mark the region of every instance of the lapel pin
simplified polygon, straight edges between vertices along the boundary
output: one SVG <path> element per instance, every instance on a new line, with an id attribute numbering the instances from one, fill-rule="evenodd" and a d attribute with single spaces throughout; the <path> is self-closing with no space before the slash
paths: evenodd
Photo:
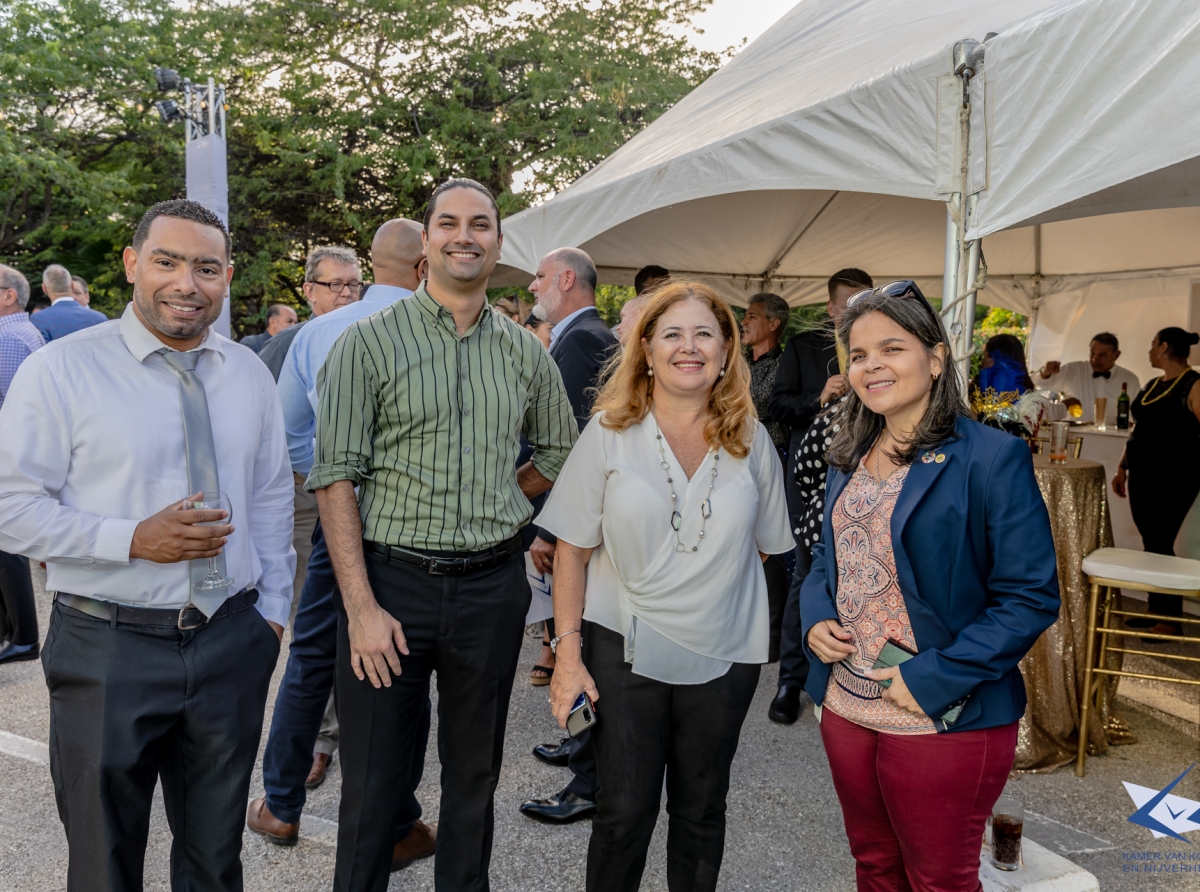
<path id="1" fill-rule="evenodd" d="M 938 453 L 935 458 L 935 462 L 939 464 L 944 462 L 946 458 L 944 454 Z"/>
<path id="2" fill-rule="evenodd" d="M 922 456 L 922 462 L 927 464 L 935 461 L 934 457 L 931 453 L 927 453 Z"/>

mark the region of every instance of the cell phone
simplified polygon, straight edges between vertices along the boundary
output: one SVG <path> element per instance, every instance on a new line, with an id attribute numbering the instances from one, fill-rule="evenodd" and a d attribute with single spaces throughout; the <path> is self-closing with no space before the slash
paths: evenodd
<path id="1" fill-rule="evenodd" d="M 575 702 L 568 717 L 566 727 L 569 735 L 573 738 L 577 737 L 585 731 L 595 726 L 598 720 L 594 705 L 585 693 L 581 693 Z"/>

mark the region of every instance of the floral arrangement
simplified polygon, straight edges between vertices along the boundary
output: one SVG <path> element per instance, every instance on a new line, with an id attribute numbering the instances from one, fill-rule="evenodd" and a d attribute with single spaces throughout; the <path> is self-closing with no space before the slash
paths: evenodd
<path id="1" fill-rule="evenodd" d="M 1057 395 L 1049 391 L 1030 391 L 1021 397 L 1016 390 L 997 393 L 992 387 L 982 392 L 976 391 L 971 398 L 971 408 L 978 421 L 1020 436 L 1036 437 L 1040 426 L 1049 413 L 1049 408 L 1057 399 Z"/>

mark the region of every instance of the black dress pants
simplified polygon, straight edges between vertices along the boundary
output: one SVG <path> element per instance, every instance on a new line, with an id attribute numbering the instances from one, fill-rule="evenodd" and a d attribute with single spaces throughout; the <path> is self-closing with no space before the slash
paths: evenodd
<path id="1" fill-rule="evenodd" d="M 351 669 L 346 615 L 339 599 L 336 693 L 341 734 L 342 787 L 334 888 L 338 892 L 384 892 L 388 887 L 391 854 L 401 805 L 410 790 L 414 744 L 432 673 L 437 671 L 439 729 L 438 738 L 442 788 L 434 880 L 438 892 L 487 892 L 494 819 L 494 794 L 500 771 L 509 702 L 531 596 L 522 555 L 514 555 L 498 567 L 462 576 L 438 576 L 366 551 L 369 580 L 379 605 L 401 623 L 410 654 L 400 656 L 402 671 L 388 687 L 374 688 L 368 680 L 359 681 Z"/>
<path id="2" fill-rule="evenodd" d="M 600 695 L 596 710 L 599 721 L 591 732 L 597 760 L 599 788 L 587 863 L 586 892 L 637 892 L 658 814 L 665 773 L 669 822 L 667 845 L 668 887 L 671 892 L 710 892 L 716 888 L 724 847 L 726 802 L 731 768 L 745 716 L 752 701 L 760 673 L 759 665 L 733 664 L 724 676 L 700 685 L 673 685 L 635 675 L 624 661 L 624 641 L 620 635 L 592 623 L 586 663 Z"/>
<path id="3" fill-rule="evenodd" d="M 804 581 L 810 571 L 812 562 L 811 549 L 802 542 L 795 549 L 795 567 L 790 579 L 781 625 L 778 685 L 793 684 L 803 687 L 808 677 L 809 663 L 803 648 L 801 629 L 800 592 Z"/>
<path id="4" fill-rule="evenodd" d="M 8 640 L 17 645 L 35 644 L 38 640 L 37 617 L 29 561 L 26 557 L 0 552 L 0 641 Z"/>
<path id="5" fill-rule="evenodd" d="M 1134 468 L 1129 475 L 1128 494 L 1132 516 L 1142 538 L 1144 551 L 1155 554 L 1174 555 L 1174 543 L 1200 490 L 1200 476 L 1178 470 L 1180 463 L 1163 462 L 1167 474 L 1157 474 L 1149 469 Z M 1148 593 L 1148 612 L 1170 616 L 1183 616 L 1182 596 L 1157 593 Z"/>
<path id="6" fill-rule="evenodd" d="M 241 852 L 246 801 L 261 735 L 267 691 L 280 646 L 276 633 L 253 606 L 194 630 L 111 623 L 55 603 L 42 659 L 50 696 L 50 766 L 58 808 L 69 845 L 68 891 L 76 892 L 141 892 L 153 790 L 161 777 L 167 816 L 173 837 L 170 873 L 173 892 L 243 892 Z"/>

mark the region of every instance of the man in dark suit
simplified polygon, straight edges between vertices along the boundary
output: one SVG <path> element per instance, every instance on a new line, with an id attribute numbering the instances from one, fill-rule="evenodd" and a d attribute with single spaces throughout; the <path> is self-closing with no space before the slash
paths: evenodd
<path id="1" fill-rule="evenodd" d="M 798 334 L 790 338 L 780 361 L 768 410 L 768 420 L 791 426 L 788 459 L 785 464 L 788 505 L 797 539 L 796 561 L 783 614 L 780 641 L 780 665 L 777 693 L 768 710 L 768 717 L 777 723 L 793 724 L 799 716 L 799 698 L 809 672 L 800 634 L 799 591 L 811 565 L 811 550 L 799 537 L 800 521 L 809 511 L 807 492 L 795 475 L 800 460 L 819 462 L 809 479 L 824 472 L 823 458 L 800 459 L 801 443 L 812 422 L 825 406 L 843 396 L 849 388 L 844 356 L 840 356 L 833 334 L 849 298 L 859 291 L 874 286 L 871 277 L 861 269 L 848 268 L 837 271 L 828 281 L 830 327 Z"/>
<path id="2" fill-rule="evenodd" d="M 542 259 L 529 290 L 537 296 L 539 305 L 545 308 L 548 321 L 553 323 L 550 352 L 560 371 L 571 406 L 581 432 L 589 421 L 597 387 L 604 364 L 617 348 L 618 341 L 595 308 L 596 269 L 590 257 L 583 250 L 563 248 L 552 252 Z M 597 783 L 594 754 L 589 735 L 585 733 L 578 738 L 566 738 L 556 745 L 542 745 L 534 748 L 534 756 L 549 764 L 570 767 L 574 776 L 564 789 L 546 799 L 533 799 L 521 804 L 520 811 L 527 816 L 547 823 L 566 824 L 591 816 L 595 811 Z M 536 568 L 543 573 L 551 573 L 556 540 L 550 534 L 540 531 L 529 552 Z M 552 620 L 548 620 L 549 632 L 553 636 Z"/>
<path id="3" fill-rule="evenodd" d="M 263 348 L 269 340 L 280 332 L 299 323 L 296 311 L 291 307 L 280 303 L 269 306 L 266 317 L 266 330 L 260 333 L 249 335 L 241 339 L 240 343 L 257 353 L 261 353 Z"/>
<path id="4" fill-rule="evenodd" d="M 91 326 L 107 321 L 106 315 L 79 304 L 72 291 L 72 276 L 66 268 L 57 264 L 52 264 L 43 271 L 42 288 L 51 303 L 49 307 L 30 317 L 30 321 L 38 329 L 46 343 Z"/>

